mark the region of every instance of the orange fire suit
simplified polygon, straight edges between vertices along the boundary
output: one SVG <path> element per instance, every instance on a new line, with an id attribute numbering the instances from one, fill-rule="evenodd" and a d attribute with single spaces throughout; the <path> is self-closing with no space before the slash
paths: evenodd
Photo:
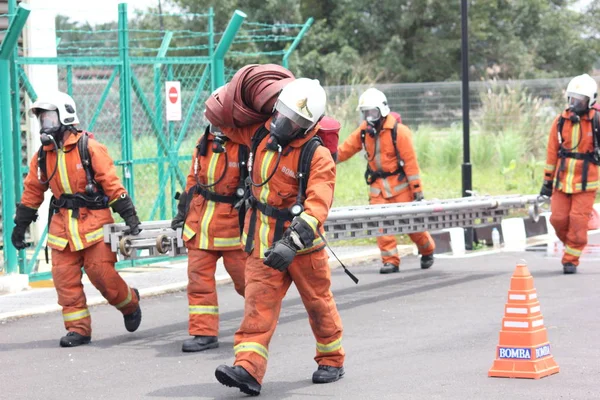
<path id="1" fill-rule="evenodd" d="M 138 308 L 138 297 L 115 270 L 116 255 L 111 250 L 109 245 L 103 242 L 103 225 L 114 222 L 110 208 L 90 209 L 83 207 L 77 211 L 61 207 L 52 217 L 49 228 L 47 243 L 52 250 L 52 275 L 58 296 L 58 303 L 62 306 L 65 329 L 87 336 L 91 336 L 91 318 L 87 305 L 82 283 L 82 266 L 92 283 L 109 303 L 117 308 L 124 316 L 132 313 Z M 52 145 L 46 146 L 46 171 L 50 176 L 56 167 L 56 172 L 48 184 L 42 184 L 38 178 L 38 158 L 33 156 L 25 182 L 21 203 L 30 208 L 38 209 L 44 200 L 44 192 L 50 188 L 54 197 L 58 199 L 61 195 L 84 193 L 87 180 L 76 145 L 83 133 L 78 132 L 67 137 L 62 149 L 55 150 Z M 88 142 L 88 150 L 95 175 L 94 179 L 108 198 L 108 204 L 118 199 L 120 195 L 126 192 L 117 175 L 113 161 L 104 145 L 90 138 Z M 42 173 L 41 180 L 46 181 L 47 177 Z"/>
<path id="2" fill-rule="evenodd" d="M 397 149 L 404 163 L 403 169 L 406 175 L 401 177 L 397 174 L 376 179 L 370 185 L 369 195 L 371 204 L 385 204 L 407 202 L 413 201 L 413 193 L 422 192 L 422 187 L 416 153 L 413 146 L 411 133 L 408 127 L 399 123 L 397 123 Z M 398 161 L 392 138 L 392 131 L 396 122 L 392 115 L 388 115 L 383 122 L 382 130 L 373 137 L 366 133 L 364 145 L 367 154 L 368 166 L 372 171 L 382 171 L 388 173 L 398 170 Z M 364 120 L 360 126 L 338 147 L 338 162 L 346 161 L 363 148 L 361 133 L 368 127 Z M 383 263 L 389 263 L 398 266 L 400 262 L 395 236 L 378 236 L 377 241 Z M 432 255 L 435 249 L 435 244 L 431 236 L 428 232 L 408 234 L 412 241 L 416 244 L 421 255 Z"/>
<path id="3" fill-rule="evenodd" d="M 234 195 L 240 182 L 239 145 L 229 141 L 224 143 L 225 152 L 217 153 L 212 150 L 213 135 L 209 133 L 206 156 L 200 155 L 198 148 L 194 152 L 191 168 L 187 178 L 186 188 L 190 205 L 183 231 L 183 236 L 188 252 L 188 273 L 189 333 L 193 336 L 218 336 L 219 320 L 219 312 L 215 279 L 215 275 L 217 260 L 222 257 L 226 269 L 233 281 L 235 289 L 240 295 L 244 296 L 244 273 L 247 254 L 241 249 L 238 211 L 232 206 L 240 200 Z M 230 200 L 230 203 L 214 200 L 210 200 L 203 196 L 204 190 L 225 197 L 220 200 Z M 204 185 L 215 185 L 209 188 L 199 188 L 198 182 Z"/>
<path id="4" fill-rule="evenodd" d="M 261 384 L 267 365 L 269 343 L 276 327 L 283 299 L 291 283 L 295 283 L 309 316 L 309 320 L 316 342 L 316 352 L 315 361 L 320 365 L 339 367 L 343 366 L 345 355 L 341 342 L 343 329 L 340 317 L 330 289 L 330 273 L 327 254 L 324 248 L 325 244 L 319 235 L 332 203 L 335 181 L 335 165 L 328 149 L 319 145 L 312 158 L 303 211 L 300 215 L 315 231 L 315 240 L 310 248 L 299 251 L 288 269 L 282 273 L 263 264 L 264 253 L 273 243 L 279 225 L 277 219 L 266 215 L 256 207 L 248 210 L 245 218 L 243 243 L 252 249 L 246 265 L 245 315 L 234 341 L 235 363 L 248 371 Z M 260 142 L 254 155 L 250 157 L 251 174 L 255 183 L 262 183 L 275 171 L 271 180 L 262 187 L 252 187 L 252 194 L 259 202 L 278 209 L 288 209 L 295 203 L 298 190 L 297 170 L 302 145 L 317 133 L 318 126 L 303 137 L 292 141 L 283 151 L 279 164 L 277 152 L 266 149 L 268 135 Z M 224 129 L 224 133 L 233 140 L 251 147 L 251 137 L 260 129 L 268 129 L 270 121 L 263 125 L 259 124 L 235 130 Z M 286 221 L 282 229 L 287 229 L 290 223 Z"/>
<path id="5" fill-rule="evenodd" d="M 558 116 L 551 125 L 548 141 L 546 165 L 544 171 L 544 180 L 554 182 L 554 189 L 551 200 L 551 213 L 550 221 L 554 228 L 558 237 L 563 243 L 565 248 L 561 263 L 571 263 L 579 266 L 579 258 L 588 241 L 587 228 L 599 184 L 598 167 L 586 160 L 573 157 L 574 153 L 585 154 L 594 150 L 592 119 L 597 110 L 591 110 L 588 114 L 581 117 L 580 122 L 574 123 L 569 120 L 570 111 L 565 111 L 561 114 L 564 119 L 564 123 L 561 131 L 562 145 L 562 154 L 567 156 L 559 156 L 560 147 L 558 133 Z"/>

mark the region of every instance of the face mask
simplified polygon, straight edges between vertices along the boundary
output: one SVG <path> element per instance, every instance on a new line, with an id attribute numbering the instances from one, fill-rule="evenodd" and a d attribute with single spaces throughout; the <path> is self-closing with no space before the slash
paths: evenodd
<path id="1" fill-rule="evenodd" d="M 373 108 L 375 109 L 370 109 L 362 111 L 364 119 L 369 123 L 374 124 L 380 120 L 381 118 L 381 113 L 379 109 L 377 108 Z"/>
<path id="2" fill-rule="evenodd" d="M 588 111 L 589 98 L 587 96 L 571 95 L 569 98 L 569 110 L 576 114 L 580 116 L 584 114 Z"/>
<path id="3" fill-rule="evenodd" d="M 52 139 L 50 139 L 50 135 L 57 143 L 61 142 L 64 134 L 64 128 L 60 121 L 58 113 L 56 110 L 44 110 L 38 115 L 38 119 L 40 126 L 40 138 L 43 145 L 48 145 L 52 143 Z"/>
<path id="4" fill-rule="evenodd" d="M 276 112 L 272 119 L 270 127 L 270 136 L 267 143 L 267 149 L 276 151 L 280 145 L 283 150 L 292 140 L 293 140 L 305 132 L 307 130 L 302 128 L 296 123 L 279 112 Z"/>

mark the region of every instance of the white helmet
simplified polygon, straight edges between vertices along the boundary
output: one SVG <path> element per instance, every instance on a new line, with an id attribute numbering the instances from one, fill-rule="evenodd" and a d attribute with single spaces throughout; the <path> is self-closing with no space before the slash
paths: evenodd
<path id="1" fill-rule="evenodd" d="M 76 106 L 72 97 L 65 93 L 57 91 L 38 96 L 38 98 L 30 107 L 27 114 L 31 117 L 37 117 L 41 111 L 57 111 L 62 125 L 75 125 L 80 123 L 76 113 Z"/>
<path id="2" fill-rule="evenodd" d="M 325 113 L 326 103 L 326 92 L 317 80 L 305 78 L 298 78 L 285 86 L 282 90 L 275 104 L 274 111 L 278 112 L 300 126 L 308 132 L 316 125 Z"/>
<path id="3" fill-rule="evenodd" d="M 583 74 L 575 77 L 570 81 L 568 85 L 566 90 L 566 94 L 569 99 L 569 102 L 571 102 L 571 97 L 587 101 L 587 109 L 591 108 L 596 101 L 598 87 L 596 81 L 592 77 L 587 74 Z M 588 98 L 584 100 L 583 97 Z"/>
<path id="4" fill-rule="evenodd" d="M 371 110 L 376 108 L 380 110 L 379 111 L 382 117 L 386 117 L 390 113 L 390 109 L 387 103 L 387 99 L 384 93 L 379 90 L 375 88 L 369 88 L 360 96 L 357 111 L 364 111 Z"/>

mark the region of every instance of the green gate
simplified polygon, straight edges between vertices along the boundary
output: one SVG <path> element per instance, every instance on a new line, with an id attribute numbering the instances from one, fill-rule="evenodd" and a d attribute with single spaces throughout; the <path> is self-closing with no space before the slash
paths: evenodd
<path id="1" fill-rule="evenodd" d="M 264 30 L 272 30 L 276 26 L 244 21 L 246 14 L 235 11 L 224 33 L 214 33 L 212 7 L 207 14 L 193 14 L 194 18 L 205 20 L 206 31 L 179 30 L 163 31 L 144 29 L 128 22 L 127 4 L 119 4 L 118 26 L 87 32 L 76 30 L 57 30 L 57 57 L 46 58 L 20 57 L 13 49 L 4 65 L 0 58 L 0 75 L 4 72 L 1 67 L 6 64 L 12 74 L 11 85 L 12 126 L 2 125 L 3 146 L 7 135 L 17 139 L 11 144 L 13 160 L 3 157 L 3 166 L 9 162 L 15 166 L 12 176 L 14 185 L 2 185 L 3 215 L 13 215 L 15 202 L 21 197 L 23 174 L 27 173 L 27 165 L 21 163 L 24 144 L 14 134 L 27 118 L 24 110 L 38 96 L 31 82 L 30 66 L 51 65 L 57 67 L 59 89 L 72 95 L 77 103 L 81 127 L 95 134 L 96 138 L 107 146 L 126 188 L 134 200 L 142 221 L 171 219 L 176 212 L 175 192 L 185 186 L 192 151 L 206 124 L 203 105 L 208 95 L 228 79 L 233 70 L 225 68 L 225 57 L 232 44 L 235 51 L 230 52 L 236 58 L 245 57 L 249 62 L 263 60 L 265 55 L 276 57 L 286 66 L 288 58 L 312 23 L 312 19 L 301 25 L 288 24 L 279 26 L 280 35 L 263 35 Z M 30 274 L 30 280 L 48 279 L 51 273 L 37 271 L 42 257 L 46 231 L 33 251 L 16 252 L 10 243 L 10 232 L 3 231 L 5 272 Z M 181 121 L 165 121 L 166 81 L 180 81 L 182 112 Z M 243 51 L 243 45 L 253 40 L 279 43 L 282 49 L 275 51 Z M 26 6 L 13 6 L 10 18 L 13 23 L 26 20 L 28 14 Z M 61 36 L 72 37 L 78 35 L 78 41 L 61 40 Z M 5 177 L 3 168 L 3 182 L 11 182 L 11 171 Z M 124 262 L 120 267 L 131 266 L 132 262 Z M 7 94 L 0 84 L 0 94 Z"/>

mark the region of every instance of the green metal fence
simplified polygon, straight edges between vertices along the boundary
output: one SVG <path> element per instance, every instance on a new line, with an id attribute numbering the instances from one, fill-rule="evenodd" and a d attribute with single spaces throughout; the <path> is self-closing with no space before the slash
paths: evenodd
<path id="1" fill-rule="evenodd" d="M 158 30 L 145 28 L 137 14 L 135 20 L 129 20 L 126 4 L 119 4 L 117 24 L 106 24 L 100 29 L 57 29 L 57 57 L 43 58 L 17 56 L 15 45 L 7 40 L 18 36 L 28 13 L 26 6 L 17 7 L 13 4 L 9 14 L 12 24 L 2 45 L 5 59 L 0 58 L 0 106 L 3 110 L 1 135 L 3 148 L 13 148 L 11 153 L 2 152 L 2 198 L 3 216 L 14 215 L 14 203 L 21 197 L 22 175 L 28 171 L 23 159 L 20 126 L 27 118 L 25 111 L 28 104 L 37 98 L 36 88 L 32 84 L 29 67 L 36 65 L 51 65 L 57 68 L 59 89 L 72 95 L 76 101 L 82 129 L 93 132 L 98 140 L 106 145 L 117 166 L 124 185 L 133 198 L 142 220 L 168 220 L 176 213 L 175 192 L 184 186 L 194 145 L 206 125 L 203 114 L 206 97 L 230 77 L 232 69 L 225 66 L 226 62 L 236 64 L 242 57 L 245 63 L 264 61 L 266 57 L 277 57 L 272 61 L 286 64 L 288 58 L 312 23 L 312 18 L 302 25 L 285 24 L 273 25 L 245 22 L 246 14 L 236 10 L 224 32 L 214 32 L 212 8 L 205 14 L 193 14 L 195 29 Z M 31 280 L 46 279 L 50 273 L 37 271 L 45 236 L 33 251 L 17 253 L 10 243 L 11 218 L 5 217 L 6 227 L 2 233 L 4 248 L 4 273 L 28 273 Z M 182 121 L 165 121 L 165 81 L 179 81 L 181 86 Z M 233 44 L 235 53 L 227 54 Z M 160 14 L 166 18 L 174 15 Z M 265 30 L 273 33 L 265 36 Z M 148 18 L 157 17 L 149 13 Z"/>

